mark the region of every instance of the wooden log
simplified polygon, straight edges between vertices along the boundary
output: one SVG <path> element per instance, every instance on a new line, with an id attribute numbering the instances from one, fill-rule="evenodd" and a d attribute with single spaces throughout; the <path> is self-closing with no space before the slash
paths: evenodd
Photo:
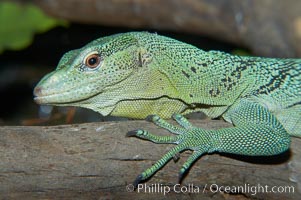
<path id="1" fill-rule="evenodd" d="M 109 122 L 54 126 L 8 126 L 0 127 L 0 193 L 1 199 L 151 199 L 155 198 L 162 199 L 197 199 L 201 198 L 228 199 L 298 199 L 300 195 L 300 182 L 301 138 L 292 138 L 292 145 L 290 151 L 277 156 L 267 157 L 249 157 L 220 154 L 205 155 L 196 162 L 182 182 L 181 186 L 177 185 L 179 169 L 191 153 L 187 151 L 182 153 L 178 162 L 171 161 L 150 179 L 142 184 L 139 190 L 133 191 L 131 184 L 138 174 L 149 167 L 174 145 L 156 144 L 136 138 L 125 138 L 125 132 L 139 128 L 144 128 L 154 133 L 164 135 L 169 133 L 148 122 L 142 121 L 126 121 L 122 122 Z M 215 120 L 192 120 L 194 125 L 208 129 L 215 129 L 230 126 L 226 122 Z M 233 187 L 240 186 L 250 191 L 225 192 L 226 186 Z M 266 192 L 258 187 L 268 187 Z M 169 189 L 169 193 L 163 193 Z M 275 191 L 271 192 L 273 186 Z M 221 192 L 216 192 L 219 188 Z"/>
<path id="2" fill-rule="evenodd" d="M 238 0 L 219 1 L 197 0 L 154 0 L 150 1 L 146 0 L 113 0 L 115 1 L 107 0 L 66 0 L 62 1 L 58 0 L 46 1 L 34 0 L 34 2 L 50 15 L 75 22 L 137 28 L 161 30 L 168 30 L 205 35 L 244 46 L 252 50 L 254 54 L 275 57 L 301 57 L 301 0 L 275 0 L 271 1 L 267 0 L 244 1 Z"/>

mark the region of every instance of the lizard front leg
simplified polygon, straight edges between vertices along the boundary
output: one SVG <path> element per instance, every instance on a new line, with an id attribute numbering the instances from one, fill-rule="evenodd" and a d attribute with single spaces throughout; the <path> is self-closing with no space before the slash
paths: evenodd
<path id="1" fill-rule="evenodd" d="M 161 168 L 171 159 L 175 157 L 184 150 L 190 149 L 194 151 L 193 153 L 183 165 L 180 171 L 180 179 L 185 172 L 195 160 L 203 154 L 203 153 L 216 151 L 210 147 L 214 147 L 217 144 L 210 144 L 215 140 L 211 138 L 215 137 L 207 131 L 194 127 L 189 123 L 187 119 L 182 116 L 178 114 L 173 115 L 173 117 L 178 123 L 182 127 L 178 127 L 170 124 L 156 115 L 152 115 L 147 118 L 148 120 L 153 122 L 157 125 L 161 127 L 166 129 L 172 133 L 177 134 L 174 136 L 157 136 L 145 130 L 141 130 L 141 129 L 128 132 L 127 136 L 135 136 L 144 139 L 152 141 L 156 143 L 172 143 L 177 145 L 167 153 L 151 167 L 139 175 L 134 182 L 135 187 L 140 181 L 148 178 Z"/>
<path id="2" fill-rule="evenodd" d="M 290 143 L 290 139 L 289 135 L 273 114 L 261 105 L 245 100 L 240 100 L 240 102 L 232 106 L 226 114 L 228 119 L 232 121 L 234 127 L 215 130 L 206 130 L 192 126 L 185 118 L 180 115 L 174 115 L 173 117 L 182 127 L 177 127 L 172 125 L 155 115 L 150 118 L 155 124 L 177 135 L 173 136 L 156 136 L 144 130 L 129 131 L 128 136 L 134 136 L 155 142 L 156 143 L 173 143 L 177 145 L 166 154 L 150 168 L 146 170 L 137 177 L 134 183 L 135 187 L 141 181 L 147 179 L 166 164 L 171 159 L 184 150 L 193 150 L 192 154 L 184 164 L 180 170 L 180 179 L 195 160 L 205 153 L 216 152 L 221 152 L 253 156 L 262 156 L 275 155 L 286 151 L 289 147 Z"/>

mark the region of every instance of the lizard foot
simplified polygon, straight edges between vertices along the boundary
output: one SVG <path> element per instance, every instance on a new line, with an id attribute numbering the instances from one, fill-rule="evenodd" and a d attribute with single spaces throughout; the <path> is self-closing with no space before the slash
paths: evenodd
<path id="1" fill-rule="evenodd" d="M 194 127 L 188 120 L 181 115 L 177 114 L 174 114 L 173 117 L 181 127 L 178 127 L 170 124 L 156 115 L 152 115 L 147 118 L 148 121 L 150 121 L 163 128 L 166 129 L 172 133 L 177 134 L 174 136 L 157 136 L 145 130 L 141 130 L 141 129 L 128 132 L 126 136 L 135 136 L 143 139 L 152 141 L 156 143 L 172 143 L 178 145 L 174 147 L 152 166 L 139 175 L 136 179 L 134 183 L 135 188 L 142 181 L 150 177 L 154 174 L 168 162 L 172 158 L 176 159 L 179 157 L 179 153 L 185 150 L 191 150 L 194 152 L 192 154 L 183 165 L 180 170 L 179 175 L 179 182 L 185 173 L 190 167 L 199 157 L 205 153 L 214 151 L 212 140 L 212 136 L 209 131 Z"/>
<path id="2" fill-rule="evenodd" d="M 161 118 L 157 115 L 150 115 L 145 119 L 148 121 L 152 122 L 158 126 L 167 130 L 172 133 L 179 135 L 184 133 L 188 131 L 186 130 L 189 129 L 193 128 L 192 124 L 184 117 L 182 115 L 178 114 L 173 114 L 172 117 L 181 127 L 179 127 L 172 125 Z"/>

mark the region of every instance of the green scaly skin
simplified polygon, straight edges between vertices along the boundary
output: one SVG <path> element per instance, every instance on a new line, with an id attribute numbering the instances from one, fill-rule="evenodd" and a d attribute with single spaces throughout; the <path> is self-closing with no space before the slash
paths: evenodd
<path id="1" fill-rule="evenodd" d="M 180 178 L 194 161 L 202 155 L 209 152 L 222 152 L 255 156 L 260 155 L 264 156 L 280 154 L 290 147 L 290 135 L 301 136 L 301 86 L 301 59 L 281 59 L 233 56 L 222 52 L 214 51 L 205 52 L 191 45 L 169 38 L 145 32 L 132 32 L 100 38 L 79 49 L 68 52 L 62 58 L 56 70 L 44 77 L 36 87 L 34 92 L 36 103 L 63 106 L 77 106 L 91 109 L 104 115 L 121 116 L 140 119 L 152 115 L 149 119 L 159 126 L 168 130 L 176 135 L 168 136 L 157 136 L 145 130 L 130 131 L 127 136 L 134 136 L 152 141 L 156 143 L 172 143 L 177 145 L 166 154 L 156 163 L 137 177 L 135 185 L 151 176 L 180 152 L 184 150 L 193 150 L 192 154 L 180 169 Z M 212 118 L 221 117 L 234 125 L 234 127 L 215 130 L 205 130 L 192 126 L 181 114 L 201 111 Z M 172 116 L 178 122 L 180 127 L 172 126 L 162 119 Z M 88 56 L 96 54 L 97 63 Z"/>

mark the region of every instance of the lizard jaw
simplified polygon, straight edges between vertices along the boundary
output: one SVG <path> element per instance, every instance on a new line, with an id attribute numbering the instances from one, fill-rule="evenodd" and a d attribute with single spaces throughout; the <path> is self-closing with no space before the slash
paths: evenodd
<path id="1" fill-rule="evenodd" d="M 34 101 L 38 104 L 43 104 L 43 98 L 45 97 L 41 96 L 41 94 L 42 88 L 40 87 L 35 87 L 34 90 L 33 95 L 34 93 Z"/>
<path id="2" fill-rule="evenodd" d="M 51 93 L 47 94 L 47 90 L 45 89 L 43 89 L 43 87 L 38 86 L 34 88 L 34 101 L 38 104 L 57 105 L 63 104 L 65 105 L 70 104 L 84 100 L 85 99 L 72 98 L 67 101 L 65 100 L 67 99 L 63 97 L 69 96 L 70 97 L 74 96 L 73 97 L 76 95 L 71 95 L 77 92 L 76 91 L 68 90 L 70 91 L 65 91 L 55 94 L 57 93 Z"/>

